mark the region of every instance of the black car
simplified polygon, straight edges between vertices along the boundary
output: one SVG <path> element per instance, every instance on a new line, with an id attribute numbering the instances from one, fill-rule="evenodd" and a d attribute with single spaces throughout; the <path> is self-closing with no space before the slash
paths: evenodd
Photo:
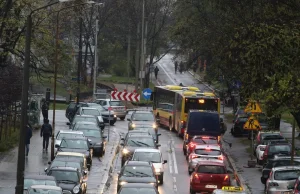
<path id="1" fill-rule="evenodd" d="M 261 182 L 262 184 L 266 184 L 266 182 L 269 177 L 270 171 L 271 173 L 272 168 L 276 167 L 285 166 L 292 166 L 291 159 L 291 157 L 289 156 L 277 156 L 272 159 L 269 159 L 265 165 L 264 166 L 262 170 Z M 292 165 L 300 165 L 300 157 L 294 157 L 294 164 Z"/>
<path id="2" fill-rule="evenodd" d="M 249 117 L 246 113 L 245 115 L 238 115 L 235 119 L 234 121 L 233 119 L 233 125 L 231 129 L 231 133 L 234 137 L 241 136 L 248 136 L 249 134 L 249 130 L 245 130 L 244 127 L 244 125 L 247 121 Z"/>
<path id="3" fill-rule="evenodd" d="M 118 181 L 117 190 L 119 191 L 120 187 L 128 183 L 146 183 L 151 184 L 158 188 L 158 182 L 157 178 L 155 174 L 155 170 L 153 165 L 151 162 L 137 161 L 127 161 L 122 168 L 118 176 Z"/>
<path id="4" fill-rule="evenodd" d="M 54 167 L 50 169 L 49 170 L 47 173 L 48 176 L 52 176 L 55 177 L 58 183 L 58 186 L 62 188 L 63 192 L 64 193 L 71 192 L 71 194 L 86 194 L 87 188 L 87 184 L 82 173 L 76 168 L 70 167 Z"/>
<path id="5" fill-rule="evenodd" d="M 78 130 L 83 132 L 84 136 L 88 138 L 89 142 L 90 143 L 92 144 L 93 152 L 94 156 L 95 155 L 103 156 L 105 152 L 105 147 L 106 143 L 105 138 L 107 138 L 107 136 L 103 136 L 102 131 L 98 130 L 92 129 L 79 128 Z"/>
<path id="6" fill-rule="evenodd" d="M 79 158 L 68 158 L 70 159 L 62 158 L 55 158 L 52 162 L 48 162 L 49 166 L 50 167 L 45 168 L 45 170 L 43 170 L 47 173 L 51 169 L 55 167 L 73 167 L 78 169 L 83 175 L 87 174 L 87 169 L 85 169 L 84 164 Z"/>
<path id="7" fill-rule="evenodd" d="M 106 110 L 102 105 L 95 103 L 87 103 L 88 106 L 93 108 L 97 108 L 101 113 L 103 119 L 105 123 L 110 123 L 110 125 L 114 125 L 114 124 L 117 120 L 117 116 L 115 115 L 113 110 L 109 111 Z"/>
<path id="8" fill-rule="evenodd" d="M 83 102 L 79 102 L 78 104 L 75 102 L 71 102 L 66 109 L 65 115 L 67 119 L 68 117 L 69 122 L 72 122 L 73 119 L 76 114 L 76 113 L 78 109 L 78 108 L 83 107 L 88 107 L 87 103 Z"/>
<path id="9" fill-rule="evenodd" d="M 157 132 L 158 131 L 152 128 L 137 128 L 135 129 L 130 131 L 126 134 L 125 139 L 130 136 L 134 134 L 146 134 L 151 135 L 156 143 L 158 143 L 159 139 L 158 138 L 161 134 Z"/>
<path id="10" fill-rule="evenodd" d="M 131 158 L 136 148 L 157 148 L 161 145 L 155 143 L 155 142 L 152 136 L 147 134 L 145 135 L 138 134 L 129 137 L 124 141 L 126 142 L 119 144 L 122 146 L 124 146 L 122 152 L 122 156 L 121 165 L 123 166 L 125 162 Z"/>
<path id="11" fill-rule="evenodd" d="M 24 180 L 24 190 L 29 190 L 27 189 L 33 185 L 43 185 L 58 186 L 58 184 L 55 178 L 56 177 L 51 176 L 41 175 L 25 175 Z"/>
<path id="12" fill-rule="evenodd" d="M 138 127 L 152 127 L 152 128 L 157 130 L 157 121 L 152 112 L 148 111 L 134 111 L 131 116 L 131 117 L 127 119 L 129 121 L 128 126 L 128 130 L 132 130 Z"/>
<path id="13" fill-rule="evenodd" d="M 157 189 L 154 185 L 145 183 L 127 183 L 122 186 L 119 191 L 118 194 L 134 194 L 138 193 L 155 194 L 159 194 L 158 190 Z"/>
<path id="14" fill-rule="evenodd" d="M 60 152 L 75 152 L 82 153 L 86 155 L 87 165 L 89 171 L 92 165 L 92 161 L 93 151 L 92 145 L 88 140 L 88 138 L 83 138 L 77 137 L 79 138 L 62 139 L 61 144 L 59 145 L 55 145 L 55 148 L 57 148 L 57 151 Z"/>
<path id="15" fill-rule="evenodd" d="M 70 124 L 70 122 L 67 123 L 67 126 L 68 124 L 70 129 L 74 129 L 73 128 L 76 124 L 78 122 L 83 122 L 81 121 L 88 122 L 93 122 L 95 123 L 103 130 L 105 127 L 104 121 L 103 121 L 101 116 L 97 117 L 98 116 L 86 115 L 75 115 L 75 116 Z"/>
<path id="16" fill-rule="evenodd" d="M 290 144 L 286 142 L 278 141 L 280 142 L 272 141 L 271 142 L 267 142 L 269 143 L 265 148 L 263 156 L 263 164 L 267 163 L 268 160 L 273 158 L 277 155 L 291 156 L 292 149 Z"/>

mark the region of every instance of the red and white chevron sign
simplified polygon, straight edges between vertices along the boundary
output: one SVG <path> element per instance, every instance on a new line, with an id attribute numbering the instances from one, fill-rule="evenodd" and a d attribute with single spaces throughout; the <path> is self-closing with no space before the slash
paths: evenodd
<path id="1" fill-rule="evenodd" d="M 138 102 L 140 101 L 140 94 L 136 93 L 120 92 L 116 91 L 112 91 L 111 94 L 112 99 L 125 101 Z"/>

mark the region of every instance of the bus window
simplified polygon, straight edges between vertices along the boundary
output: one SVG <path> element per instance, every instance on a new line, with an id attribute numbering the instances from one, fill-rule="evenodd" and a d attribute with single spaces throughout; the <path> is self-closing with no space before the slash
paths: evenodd
<path id="1" fill-rule="evenodd" d="M 188 113 L 189 110 L 203 110 L 218 111 L 218 100 L 214 99 L 210 99 L 204 98 L 205 99 L 193 98 L 186 98 L 185 101 L 185 113 Z"/>

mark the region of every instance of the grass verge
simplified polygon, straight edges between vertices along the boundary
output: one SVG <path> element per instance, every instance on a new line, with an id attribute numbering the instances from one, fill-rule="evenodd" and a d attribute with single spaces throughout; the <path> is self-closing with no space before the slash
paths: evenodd
<path id="1" fill-rule="evenodd" d="M 66 110 L 66 109 L 68 106 L 68 104 L 64 103 L 56 103 L 56 108 L 54 109 L 59 110 Z M 53 103 L 50 103 L 49 109 L 52 109 L 53 111 Z"/>
<path id="2" fill-rule="evenodd" d="M 16 145 L 19 141 L 19 131 L 18 129 L 14 131 L 13 132 L 13 128 L 9 129 L 12 130 L 11 136 L 6 139 L 3 138 L 0 143 L 0 153 L 3 152 L 5 152 L 15 147 Z"/>

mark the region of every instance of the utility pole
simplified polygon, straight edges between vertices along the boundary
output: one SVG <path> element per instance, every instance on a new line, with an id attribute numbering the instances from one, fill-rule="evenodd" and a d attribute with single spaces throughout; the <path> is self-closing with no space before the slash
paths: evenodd
<path id="1" fill-rule="evenodd" d="M 94 54 L 95 52 L 94 57 L 95 55 L 94 64 L 94 85 L 93 89 L 94 95 L 94 100 L 96 100 L 96 89 L 97 85 L 96 87 L 97 79 L 98 63 L 98 24 L 99 20 L 96 20 L 96 26 L 95 41 Z"/>
<path id="2" fill-rule="evenodd" d="M 80 18 L 80 25 L 79 42 L 79 50 L 77 70 L 77 102 L 75 103 L 79 104 L 80 96 L 80 76 L 82 64 L 82 30 L 83 20 L 81 16 Z"/>
<path id="3" fill-rule="evenodd" d="M 131 50 L 130 46 L 131 47 L 130 43 L 131 45 L 131 41 L 130 28 L 129 30 L 128 41 L 127 45 L 128 43 L 127 48 L 127 77 L 129 80 L 130 74 L 130 48 Z M 127 82 L 126 87 L 127 93 L 128 91 L 128 84 Z M 127 101 L 126 102 L 127 104 Z"/>
<path id="4" fill-rule="evenodd" d="M 148 22 L 147 20 L 145 26 L 145 30 L 144 43 L 143 48 L 144 56 L 143 54 L 144 58 L 144 65 L 146 60 L 147 62 L 147 57 L 145 60 L 145 56 L 147 56 L 147 46 L 146 48 L 147 40 Z M 148 88 L 150 84 L 150 78 L 149 80 L 150 74 L 150 63 L 148 63 L 147 69 L 145 69 L 145 82 L 144 84 L 146 88 Z M 148 75 L 147 78 L 146 75 L 147 75 Z M 146 73 L 147 71 L 147 74 Z"/>
<path id="5" fill-rule="evenodd" d="M 139 54 L 139 41 L 140 25 L 138 22 L 137 29 L 136 45 L 135 61 L 135 90 L 138 91 L 138 87 L 139 71 L 140 73 L 139 66 L 140 57 Z"/>
<path id="6" fill-rule="evenodd" d="M 145 31 L 144 33 L 145 28 L 144 30 L 145 22 L 145 0 L 143 0 L 142 3 L 142 22 L 141 39 L 141 50 L 140 67 L 141 74 L 140 85 L 140 91 L 144 90 L 143 89 L 143 79 L 144 65 L 145 61 L 144 56 L 144 35 Z"/>

